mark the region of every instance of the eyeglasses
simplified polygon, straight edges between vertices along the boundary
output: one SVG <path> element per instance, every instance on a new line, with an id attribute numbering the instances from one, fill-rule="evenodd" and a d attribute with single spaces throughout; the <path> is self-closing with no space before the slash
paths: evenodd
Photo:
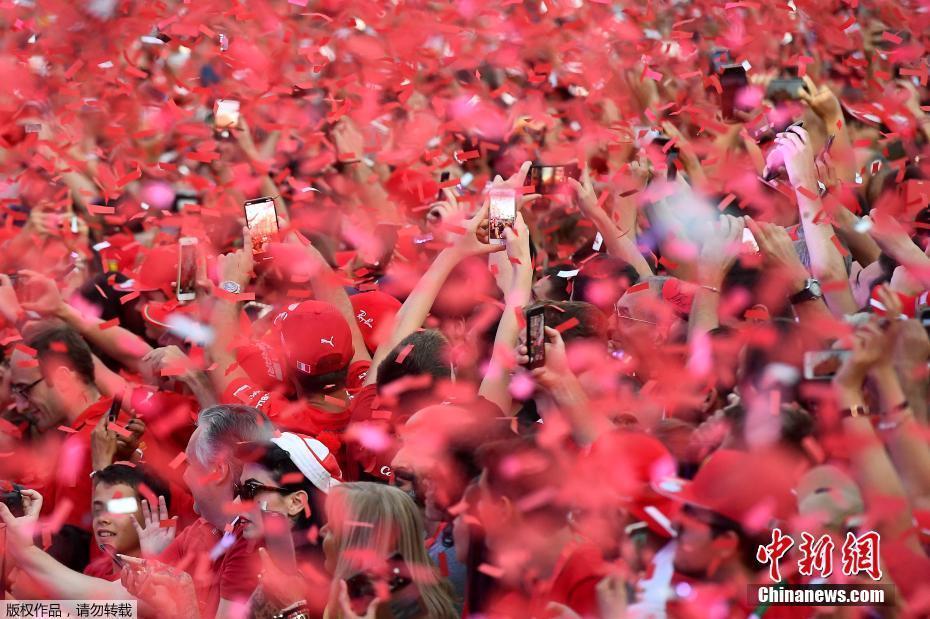
<path id="1" fill-rule="evenodd" d="M 29 400 L 29 395 L 34 387 L 39 383 L 43 381 L 45 377 L 43 377 L 27 385 L 19 384 L 15 384 L 11 385 L 10 389 L 13 396 L 25 400 Z"/>
<path id="2" fill-rule="evenodd" d="M 245 482 L 235 484 L 235 494 L 243 500 L 252 500 L 261 492 L 277 492 L 283 494 L 290 494 L 292 491 L 285 488 L 267 485 L 261 483 L 253 479 L 250 479 Z"/>

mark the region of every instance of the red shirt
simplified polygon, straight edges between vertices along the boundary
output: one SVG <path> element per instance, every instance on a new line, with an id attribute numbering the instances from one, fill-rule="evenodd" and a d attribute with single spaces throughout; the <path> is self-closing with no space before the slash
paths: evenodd
<path id="1" fill-rule="evenodd" d="M 118 567 L 109 556 L 102 555 L 92 561 L 84 570 L 83 574 L 93 577 L 99 578 L 110 581 L 116 581 L 120 579 L 122 569 Z"/>
<path id="2" fill-rule="evenodd" d="M 265 413 L 278 429 L 292 431 L 315 437 L 329 447 L 337 456 L 343 452 L 342 446 L 344 434 L 351 417 L 351 409 L 347 408 L 339 412 L 331 412 L 317 408 L 302 400 L 294 401 L 288 399 L 278 392 L 263 390 L 245 380 L 240 379 L 232 382 L 221 397 L 221 403 L 240 403 L 255 407 Z M 370 361 L 359 361 L 349 366 L 346 382 L 346 390 L 351 393 L 360 390 L 370 365 Z M 344 462 L 344 458 L 339 457 L 341 466 Z"/>
<path id="3" fill-rule="evenodd" d="M 91 511 L 92 485 L 90 476 L 92 472 L 91 449 L 91 434 L 102 417 L 107 414 L 112 402 L 112 398 L 103 398 L 83 411 L 69 427 L 74 432 L 69 432 L 59 447 L 55 470 L 55 476 L 51 483 L 51 491 L 43 509 L 44 513 L 51 514 L 62 509 L 63 524 L 73 525 L 91 533 L 92 516 Z M 122 426 L 129 420 L 123 413 L 119 421 Z M 70 507 L 64 507 L 66 501 L 70 501 Z"/>
<path id="4" fill-rule="evenodd" d="M 246 602 L 258 584 L 260 566 L 256 548 L 248 541 L 238 536 L 227 550 L 212 560 L 211 553 L 219 551 L 218 546 L 223 538 L 223 534 L 202 518 L 192 525 L 184 529 L 157 559 L 190 573 L 196 590 L 201 618 L 208 619 L 214 617 L 221 599 L 237 602 Z"/>
<path id="5" fill-rule="evenodd" d="M 583 617 L 598 616 L 599 610 L 596 591 L 597 584 L 608 572 L 607 567 L 598 548 L 591 545 L 582 545 L 568 551 L 557 566 L 551 579 L 539 581 L 528 591 L 513 590 L 505 593 L 492 603 L 487 613 L 489 617 L 504 618 L 542 617 L 547 615 L 546 607 L 549 603 L 554 602 L 567 606 Z"/>

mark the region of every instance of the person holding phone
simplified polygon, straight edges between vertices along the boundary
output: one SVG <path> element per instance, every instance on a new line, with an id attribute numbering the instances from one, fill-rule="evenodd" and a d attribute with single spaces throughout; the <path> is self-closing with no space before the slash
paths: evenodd
<path id="1" fill-rule="evenodd" d="M 337 486 L 329 493 L 326 509 L 327 524 L 322 531 L 326 571 L 333 577 L 325 616 L 334 619 L 351 619 L 374 616 L 382 606 L 398 619 L 453 619 L 460 616 L 455 611 L 449 585 L 439 574 L 427 555 L 423 541 L 426 537 L 421 516 L 412 499 L 397 487 L 367 482 L 354 482 Z"/>

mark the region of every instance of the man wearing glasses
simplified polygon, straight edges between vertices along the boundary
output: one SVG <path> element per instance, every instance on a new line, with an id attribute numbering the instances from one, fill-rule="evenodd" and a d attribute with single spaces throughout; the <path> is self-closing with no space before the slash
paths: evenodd
<path id="1" fill-rule="evenodd" d="M 75 567 L 87 562 L 91 527 L 90 499 L 91 495 L 91 432 L 110 407 L 113 399 L 102 397 L 95 384 L 93 356 L 88 346 L 78 333 L 67 327 L 48 324 L 37 324 L 27 329 L 25 346 L 15 347 L 10 364 L 10 389 L 18 411 L 30 418 L 40 438 L 49 447 L 35 452 L 51 456 L 27 465 L 27 470 L 47 470 L 47 480 L 44 492 L 48 506 L 64 511 L 64 525 L 69 525 L 77 530 L 62 530 L 67 539 L 73 535 L 81 539 L 67 542 L 72 561 L 65 561 Z M 74 548 L 80 548 L 81 552 L 73 554 Z"/>

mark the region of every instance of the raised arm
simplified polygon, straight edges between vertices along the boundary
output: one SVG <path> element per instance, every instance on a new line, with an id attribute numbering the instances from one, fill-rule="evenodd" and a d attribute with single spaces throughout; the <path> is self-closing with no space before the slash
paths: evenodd
<path id="1" fill-rule="evenodd" d="M 600 205 L 587 169 L 585 168 L 580 182 L 570 178 L 568 179 L 576 194 L 580 210 L 589 218 L 603 237 L 608 253 L 630 264 L 642 278 L 653 276 L 652 270 L 636 245 L 635 236 L 636 204 L 631 197 L 619 197 L 619 209 L 623 217 L 624 229 L 620 229 L 612 220 L 604 208 Z"/>
<path id="2" fill-rule="evenodd" d="M 769 157 L 781 155 L 791 184 L 795 190 L 803 230 L 811 261 L 812 275 L 823 284 L 824 296 L 831 311 L 835 316 L 853 313 L 858 309 L 848 284 L 845 263 L 838 247 L 835 232 L 827 217 L 820 199 L 813 153 L 808 133 L 801 127 L 794 127 L 775 138 L 777 146 Z"/>
<path id="3" fill-rule="evenodd" d="M 906 491 L 896 470 L 873 426 L 869 415 L 856 414 L 864 409 L 862 385 L 867 375 L 887 355 L 888 335 L 874 322 L 858 328 L 853 338 L 853 348 L 850 355 L 837 373 L 833 381 L 837 404 L 844 417 L 842 421 L 844 432 L 851 443 L 850 453 L 854 471 L 867 502 L 895 500 L 900 507 L 894 510 L 876 510 L 877 519 L 875 526 L 880 534 L 892 540 L 905 540 L 909 547 L 923 555 L 919 541 L 913 534 L 912 514 Z M 892 396 L 891 392 L 886 392 L 885 396 Z"/>
<path id="4" fill-rule="evenodd" d="M 487 217 L 490 203 L 486 202 L 475 216 L 463 223 L 464 232 L 453 245 L 442 250 L 418 282 L 399 310 L 395 318 L 394 330 L 388 339 L 380 344 L 374 355 L 371 369 L 367 375 L 365 384 L 373 384 L 377 378 L 377 370 L 379 365 L 396 345 L 409 335 L 421 327 L 442 287 L 452 270 L 464 259 L 470 256 L 488 254 L 505 249 L 504 245 L 492 245 L 479 238 L 479 231 L 487 232 Z"/>
<path id="5" fill-rule="evenodd" d="M 242 292 L 250 281 L 253 267 L 253 259 L 248 231 L 244 230 L 245 239 L 244 248 L 217 257 L 217 271 L 220 282 L 220 288 L 213 308 L 212 325 L 214 332 L 214 339 L 207 345 L 206 350 L 215 365 L 211 375 L 217 392 L 224 393 L 229 385 L 237 379 L 248 380 L 246 372 L 237 366 L 234 350 L 235 338 L 239 328 L 240 300 Z M 225 287 L 238 288 L 238 292 L 227 291 Z"/>
<path id="6" fill-rule="evenodd" d="M 530 301 L 532 294 L 533 270 L 529 249 L 529 231 L 521 214 L 517 214 L 514 230 L 505 230 L 506 247 L 512 275 L 510 279 L 510 288 L 505 293 L 505 304 L 495 337 L 492 356 L 486 373 L 479 388 L 479 394 L 498 406 L 505 415 L 509 414 L 512 403 L 509 387 L 510 383 L 510 369 L 513 363 L 513 352 L 519 336 L 520 322 L 517 316 Z"/>
<path id="7" fill-rule="evenodd" d="M 23 309 L 44 315 L 56 317 L 62 320 L 75 330 L 91 344 L 132 371 L 139 371 L 141 358 L 153 349 L 144 340 L 132 332 L 118 325 L 103 329 L 101 326 L 105 321 L 83 315 L 80 311 L 63 300 L 54 280 L 37 272 L 24 270 L 20 273 L 26 278 L 35 295 L 33 299 L 22 303 Z"/>

